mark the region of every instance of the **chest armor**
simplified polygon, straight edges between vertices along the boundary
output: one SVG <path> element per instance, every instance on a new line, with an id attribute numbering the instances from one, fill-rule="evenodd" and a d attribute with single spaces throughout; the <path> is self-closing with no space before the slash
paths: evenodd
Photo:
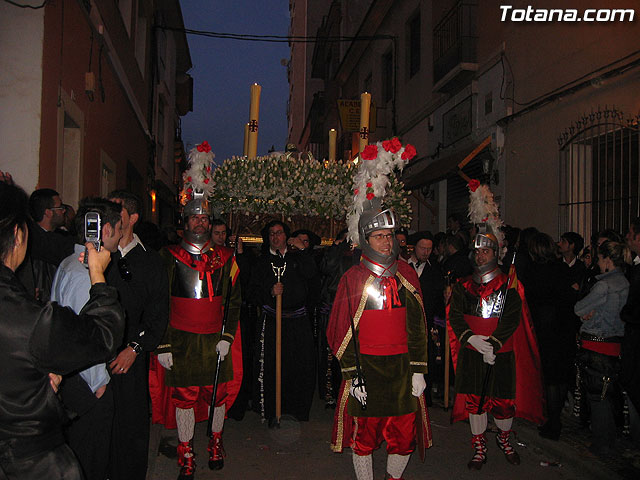
<path id="1" fill-rule="evenodd" d="M 479 297 L 474 314 L 476 317 L 487 318 L 498 317 L 503 307 L 505 295 L 501 288 L 500 289 L 490 294 L 488 297 L 484 298 Z"/>
<path id="2" fill-rule="evenodd" d="M 376 278 L 372 284 L 368 287 L 367 291 L 368 295 L 367 300 L 365 306 L 365 310 L 381 310 L 384 308 L 385 294 L 383 288 L 381 284 L 381 278 Z M 404 305 L 404 300 L 403 296 L 401 292 L 404 287 L 403 286 L 400 281 L 397 281 L 398 294 L 403 307 Z"/>
<path id="3" fill-rule="evenodd" d="M 179 260 L 174 259 L 175 267 L 175 271 L 171 287 L 171 295 L 176 297 L 198 299 L 209 297 L 209 286 L 206 274 L 200 279 L 201 272 L 191 268 Z M 213 296 L 220 296 L 222 288 L 222 267 L 210 273 Z M 191 254 L 194 259 L 198 259 L 199 255 L 195 255 Z"/>

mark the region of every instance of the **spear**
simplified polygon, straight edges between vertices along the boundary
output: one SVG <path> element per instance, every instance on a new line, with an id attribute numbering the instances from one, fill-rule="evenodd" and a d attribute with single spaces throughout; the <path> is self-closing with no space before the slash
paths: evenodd
<path id="1" fill-rule="evenodd" d="M 209 414 L 206 431 L 209 438 L 212 438 L 213 434 L 212 429 L 213 419 L 220 373 L 221 361 L 219 353 L 218 356 L 214 378 L 212 398 L 209 410 Z M 225 332 L 226 323 L 228 318 L 229 307 L 233 282 L 230 272 L 228 287 L 226 293 L 223 314 L 222 324 L 220 334 L 220 338 L 221 340 Z M 235 243 L 232 262 L 235 261 L 237 250 L 237 242 Z M 231 351 L 227 354 L 231 356 Z M 236 239 L 237 237 L 237 231 L 236 233 Z"/>

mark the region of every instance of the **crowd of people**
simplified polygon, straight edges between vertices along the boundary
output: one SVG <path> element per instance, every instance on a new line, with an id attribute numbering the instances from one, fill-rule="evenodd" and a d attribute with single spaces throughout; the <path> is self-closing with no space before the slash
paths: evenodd
<path id="1" fill-rule="evenodd" d="M 0 344 L 4 366 L 0 375 L 0 470 L 8 478 L 145 479 L 147 467 L 150 420 L 177 429 L 179 480 L 193 479 L 197 464 L 192 442 L 195 423 L 208 419 L 208 467 L 215 471 L 224 468 L 223 426 L 228 416 L 240 422 L 250 410 L 261 416 L 268 428 L 277 428 L 281 415 L 307 422 L 314 395 L 335 411 L 332 450 L 350 447 L 357 479 L 372 479 L 372 452 L 387 441 L 387 475 L 399 480 L 412 452 L 432 443 L 427 408 L 444 394 L 446 338 L 450 332 L 455 394 L 453 420 L 469 419 L 474 451 L 468 468 L 479 470 L 486 461 L 487 412 L 498 426 L 497 445 L 510 463 L 519 464 L 519 457 L 509 440 L 514 415 L 540 423 L 540 436 L 557 440 L 562 432 L 562 412 L 570 398 L 585 425 L 590 425 L 594 451 L 605 454 L 624 425 L 629 426 L 635 441 L 640 439 L 639 325 L 640 321 L 640 218 L 633 221 L 625 233 L 604 229 L 586 242 L 577 232 L 564 232 L 558 241 L 534 228 L 505 227 L 502 246 L 494 232 L 465 227 L 459 216 L 449 217 L 446 232 L 413 232 L 398 228 L 394 215 L 374 202 L 360 217 L 356 249 L 346 229 L 328 246 L 320 247 L 320 238 L 308 229 L 290 232 L 287 224 L 276 219 L 262 228 L 262 248 L 246 244 L 220 219 L 214 219 L 207 200 L 196 195 L 183 209 L 184 234 L 170 241 L 142 219 L 142 203 L 133 193 L 118 189 L 104 198 L 84 198 L 75 213 L 53 189 L 37 189 L 29 197 L 3 173 L 0 185 L 2 212 L 0 220 L 0 304 L 3 311 Z M 99 215 L 100 249 L 96 249 L 86 229 L 88 213 Z"/>

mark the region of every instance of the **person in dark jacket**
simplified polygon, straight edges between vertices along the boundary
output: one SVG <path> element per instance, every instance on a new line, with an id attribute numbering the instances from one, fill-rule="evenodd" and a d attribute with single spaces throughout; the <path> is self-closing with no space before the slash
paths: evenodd
<path id="1" fill-rule="evenodd" d="M 432 234 L 427 231 L 417 233 L 412 237 L 412 241 L 415 246 L 414 251 L 408 262 L 415 269 L 418 276 L 421 288 L 427 324 L 428 340 L 428 363 L 430 367 L 426 377 L 428 387 L 425 391 L 425 396 L 428 406 L 432 406 L 431 389 L 435 384 L 442 385 L 444 377 L 443 362 L 443 355 L 445 339 L 445 308 L 443 295 L 445 286 L 445 280 L 440 266 L 432 254 L 434 241 Z"/>
<path id="2" fill-rule="evenodd" d="M 621 319 L 624 323 L 624 336 L 622 346 L 622 362 L 621 383 L 627 394 L 630 416 L 631 435 L 635 442 L 640 442 L 640 417 L 638 413 L 640 409 L 640 218 L 636 218 L 630 225 L 626 238 L 626 242 L 633 254 L 633 264 L 628 271 L 627 277 L 630 283 L 630 288 L 627 302 L 620 314 Z"/>
<path id="3" fill-rule="evenodd" d="M 578 326 L 572 314 L 573 305 L 577 299 L 575 290 L 571 289 L 568 271 L 559 260 L 556 244 L 549 235 L 539 232 L 532 236 L 528 245 L 529 256 L 531 261 L 528 268 L 528 282 L 525 287 L 527 299 L 539 344 L 545 394 L 547 401 L 547 421 L 540 429 L 540 435 L 547 438 L 558 440 L 561 430 L 561 415 L 570 382 L 573 376 L 573 368 L 576 352 L 576 344 L 575 339 Z"/>
<path id="4" fill-rule="evenodd" d="M 467 253 L 465 240 L 459 235 L 448 234 L 445 240 L 446 244 L 447 257 L 443 265 L 443 270 L 446 276 L 447 274 L 452 282 L 471 274 L 473 270 L 472 265 Z"/>
<path id="5" fill-rule="evenodd" d="M 110 253 L 106 249 L 98 252 L 88 243 L 88 267 L 92 285 L 89 300 L 79 315 L 54 303 L 41 304 L 24 288 L 15 275 L 15 271 L 25 258 L 28 239 L 27 218 L 27 197 L 23 190 L 16 186 L 0 183 L 0 203 L 3 207 L 0 216 L 0 297 L 0 361 L 3 367 L 0 371 L 0 477 L 10 479 L 82 479 L 80 467 L 71 450 L 64 442 L 62 427 L 67 418 L 52 386 L 50 373 L 64 375 L 93 363 L 104 362 L 112 356 L 121 342 L 124 326 L 124 315 L 118 303 L 116 289 L 105 284 L 104 271 L 110 261 Z"/>

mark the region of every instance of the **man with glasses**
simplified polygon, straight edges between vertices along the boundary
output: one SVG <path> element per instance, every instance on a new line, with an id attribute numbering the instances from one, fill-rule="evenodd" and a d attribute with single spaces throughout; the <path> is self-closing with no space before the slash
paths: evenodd
<path id="1" fill-rule="evenodd" d="M 177 449 L 181 480 L 193 479 L 196 467 L 192 441 L 196 422 L 208 418 L 207 408 L 212 402 L 214 379 L 219 358 L 221 363 L 211 428 L 211 436 L 208 446 L 210 470 L 223 469 L 225 454 L 222 443 L 222 432 L 226 413 L 236 398 L 241 376 L 240 343 L 235 341 L 241 306 L 240 283 L 236 282 L 238 270 L 233 252 L 230 248 L 213 244 L 211 238 L 210 204 L 201 194 L 185 205 L 183 213 L 185 229 L 181 244 L 168 247 L 161 252 L 169 271 L 170 305 L 170 323 L 162 343 L 157 350 L 157 360 L 165 370 L 165 383 L 170 389 L 171 406 L 154 404 L 154 422 L 164 423 L 167 428 L 177 427 L 179 443 Z M 228 309 L 223 334 L 222 327 L 224 307 Z M 224 303 L 230 288 L 229 304 Z"/>
<path id="2" fill-rule="evenodd" d="M 87 478 L 107 478 L 107 472 L 114 406 L 113 399 L 113 390 L 110 384 L 110 376 L 105 363 L 91 366 L 77 374 L 65 377 L 60 390 L 63 402 L 77 416 L 68 427 L 65 433 L 69 444 L 79 461 Z M 85 251 L 85 213 L 94 212 L 100 214 L 101 226 L 101 247 L 113 253 L 117 251 L 122 232 L 121 205 L 102 198 L 87 198 L 81 202 L 75 221 L 78 242 L 75 246 L 75 251 L 60 263 L 52 284 L 51 299 L 63 306 L 69 306 L 78 315 L 88 300 L 91 286 L 89 272 L 86 266 L 78 261 L 78 257 Z M 108 269 L 114 267 L 113 260 Z"/>
<path id="3" fill-rule="evenodd" d="M 263 253 L 255 262 L 250 282 L 250 292 L 253 304 L 261 307 L 261 315 L 258 322 L 256 349 L 254 359 L 254 394 L 253 407 L 267 421 L 270 428 L 276 427 L 278 420 L 276 413 L 276 297 L 282 295 L 281 362 L 281 413 L 292 416 L 299 421 L 308 421 L 315 383 L 315 366 L 313 334 L 307 311 L 309 292 L 309 281 L 316 276 L 317 268 L 309 248 L 306 248 L 300 237 L 289 238 L 289 227 L 280 221 L 272 221 L 262 229 Z"/>
<path id="4" fill-rule="evenodd" d="M 117 288 L 120 301 L 126 313 L 126 326 L 124 339 L 116 357 L 109 363 L 114 400 L 114 415 L 109 466 L 109 479 L 114 480 L 144 480 L 147 468 L 149 436 L 148 376 L 149 352 L 154 351 L 162 339 L 168 323 L 169 294 L 168 279 L 163 261 L 158 253 L 145 247 L 133 230 L 140 219 L 142 203 L 137 196 L 125 190 L 116 190 L 109 195 L 110 200 L 122 206 L 122 237 L 113 256 L 113 261 L 106 275 L 108 284 Z"/>
<path id="5" fill-rule="evenodd" d="M 29 223 L 29 248 L 27 257 L 16 273 L 23 284 L 38 299 L 42 301 L 49 300 L 53 277 L 58 266 L 63 259 L 72 254 L 74 250 L 75 238 L 69 235 L 63 235 L 55 230 L 64 225 L 65 219 L 65 208 L 57 191 L 47 188 L 34 190 L 29 199 L 29 212 L 33 221 Z"/>
<path id="6" fill-rule="evenodd" d="M 391 210 L 381 210 L 380 199 L 374 198 L 359 217 L 357 241 L 362 251 L 360 264 L 353 266 L 342 276 L 334 301 L 327 331 L 328 342 L 341 367 L 343 380 L 336 410 L 331 450 L 340 453 L 344 447 L 351 447 L 357 480 L 373 480 L 372 452 L 387 441 L 387 478 L 400 479 L 419 438 L 422 446 L 429 447 L 431 443 L 430 431 L 423 393 L 426 385 L 424 375 L 427 371 L 426 323 L 419 282 L 414 268 L 404 261 L 398 261 L 399 246 L 394 234 L 395 216 Z"/>

